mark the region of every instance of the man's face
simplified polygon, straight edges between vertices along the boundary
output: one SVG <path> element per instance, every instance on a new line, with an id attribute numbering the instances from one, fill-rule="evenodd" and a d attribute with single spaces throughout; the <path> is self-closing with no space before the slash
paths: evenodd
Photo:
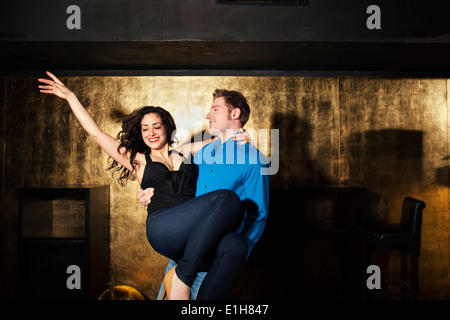
<path id="1" fill-rule="evenodd" d="M 227 106 L 223 97 L 219 97 L 214 100 L 210 110 L 206 117 L 209 122 L 210 127 L 209 134 L 217 134 L 225 132 L 227 129 L 231 129 L 233 124 L 233 120 L 231 118 L 231 114 Z"/>

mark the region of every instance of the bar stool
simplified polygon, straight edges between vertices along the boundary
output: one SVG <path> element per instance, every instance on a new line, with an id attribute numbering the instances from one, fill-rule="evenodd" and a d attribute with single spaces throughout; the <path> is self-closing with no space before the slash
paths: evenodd
<path id="1" fill-rule="evenodd" d="M 418 273 L 421 242 L 422 212 L 426 205 L 424 201 L 419 200 L 409 197 L 405 197 L 402 206 L 401 223 L 399 224 L 369 225 L 370 238 L 369 242 L 368 259 L 370 265 L 371 253 L 383 250 L 399 250 L 401 253 L 401 271 L 400 294 L 394 294 L 377 290 L 371 290 L 369 294 L 379 294 L 403 299 L 408 298 L 417 300 L 418 294 L 419 277 Z M 410 256 L 411 263 L 410 267 L 411 275 L 410 285 L 408 279 L 408 256 Z"/>

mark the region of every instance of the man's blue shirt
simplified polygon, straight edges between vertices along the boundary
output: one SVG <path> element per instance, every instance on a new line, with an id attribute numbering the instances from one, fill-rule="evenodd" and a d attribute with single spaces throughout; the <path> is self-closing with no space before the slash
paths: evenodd
<path id="1" fill-rule="evenodd" d="M 268 212 L 269 198 L 269 188 L 270 176 L 268 173 L 270 165 L 268 159 L 256 148 L 249 144 L 239 145 L 230 138 L 223 145 L 219 139 L 207 145 L 194 155 L 193 162 L 197 164 L 199 168 L 199 176 L 197 182 L 197 187 L 196 196 L 220 189 L 226 189 L 234 191 L 239 197 L 244 208 L 244 218 L 237 232 L 242 234 L 248 246 L 248 257 L 254 246 L 261 236 L 265 227 Z M 190 299 L 195 300 L 197 296 L 199 289 L 207 272 L 199 272 L 191 288 Z M 177 264 L 174 261 L 170 260 L 165 273 Z M 164 289 L 164 283 L 162 283 L 158 297 L 160 300 Z"/>
<path id="2" fill-rule="evenodd" d="M 265 171 L 269 166 L 269 160 L 256 148 L 250 144 L 239 145 L 230 138 L 224 143 L 219 139 L 207 145 L 195 154 L 193 162 L 199 166 L 199 176 L 197 182 L 197 186 L 196 197 L 206 193 L 221 189 L 226 189 L 234 191 L 241 200 L 244 210 L 244 218 L 237 232 L 242 234 L 248 246 L 248 255 L 251 252 L 255 244 L 259 239 L 265 227 L 268 212 L 269 198 L 269 188 L 270 176 Z"/>

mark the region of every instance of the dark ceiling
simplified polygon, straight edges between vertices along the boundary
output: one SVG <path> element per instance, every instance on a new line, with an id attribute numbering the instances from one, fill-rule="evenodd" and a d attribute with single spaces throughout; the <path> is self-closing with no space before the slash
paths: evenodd
<path id="1" fill-rule="evenodd" d="M 22 72 L 42 71 L 46 69 L 79 71 L 86 70 L 138 70 L 142 71 L 163 70 L 169 71 L 182 70 L 218 70 L 303 71 L 313 71 L 370 72 L 400 74 L 412 74 L 432 76 L 450 76 L 450 44 L 442 43 L 397 43 L 329 42 L 284 42 L 220 41 L 150 41 L 146 42 L 128 41 L 108 41 L 64 42 L 60 41 L 50 42 L 24 42 L 12 41 L 10 42 L 1 42 L 0 65 L 3 74 Z"/>

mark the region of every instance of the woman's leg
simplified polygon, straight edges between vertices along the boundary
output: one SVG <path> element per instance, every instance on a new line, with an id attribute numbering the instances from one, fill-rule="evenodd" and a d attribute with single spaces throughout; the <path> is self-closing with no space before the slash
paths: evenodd
<path id="1" fill-rule="evenodd" d="M 177 261 L 176 275 L 183 283 L 190 287 L 205 257 L 220 241 L 241 215 L 240 199 L 234 192 L 227 190 L 218 190 L 193 199 L 182 204 L 148 217 L 147 222 L 147 236 L 151 245 L 157 252 Z"/>
<path id="2" fill-rule="evenodd" d="M 202 283 L 199 292 L 197 296 L 197 300 L 225 300 L 233 288 L 246 261 L 248 248 L 246 243 L 242 236 L 234 232 L 229 232 L 222 240 L 219 244 L 216 253 L 216 257 L 208 271 L 205 278 Z"/>

